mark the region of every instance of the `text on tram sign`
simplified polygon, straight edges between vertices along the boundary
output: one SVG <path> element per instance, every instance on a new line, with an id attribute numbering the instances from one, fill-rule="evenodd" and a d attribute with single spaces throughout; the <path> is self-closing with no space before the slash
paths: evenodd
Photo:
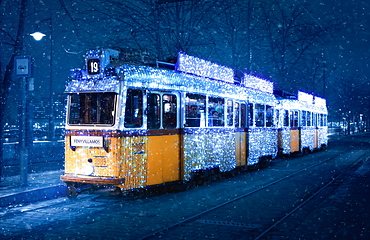
<path id="1" fill-rule="evenodd" d="M 103 137 L 89 136 L 71 136 L 71 146 L 79 146 L 96 147 L 103 147 Z"/>

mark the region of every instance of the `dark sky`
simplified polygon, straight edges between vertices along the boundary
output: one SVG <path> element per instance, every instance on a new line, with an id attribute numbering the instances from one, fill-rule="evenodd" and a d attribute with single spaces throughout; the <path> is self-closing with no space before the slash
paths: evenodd
<path id="1" fill-rule="evenodd" d="M 332 62 L 334 62 L 337 69 L 336 73 L 354 74 L 358 74 L 366 76 L 369 75 L 369 64 L 370 42 L 369 43 L 370 29 L 370 2 L 363 0 L 341 0 L 339 1 L 307 0 L 311 5 L 314 12 L 310 17 L 319 24 L 325 21 L 342 21 L 341 25 L 342 29 L 330 37 L 331 41 L 327 54 Z"/>
<path id="2" fill-rule="evenodd" d="M 83 67 L 83 55 L 87 50 L 80 47 L 77 43 L 77 33 L 72 31 L 71 21 L 60 6 L 59 1 L 54 0 L 38 1 L 39 0 L 30 1 L 31 7 L 29 8 L 28 23 L 26 30 L 26 43 L 25 54 L 30 55 L 34 58 L 34 72 L 36 91 L 42 95 L 49 92 L 50 84 L 49 80 L 50 72 L 52 73 L 52 81 L 53 91 L 57 94 L 62 94 L 64 86 L 69 74 L 69 69 Z M 342 74 L 351 75 L 357 74 L 366 77 L 370 74 L 369 63 L 369 53 L 370 49 L 369 36 L 370 26 L 369 1 L 361 0 L 343 0 L 339 1 L 329 0 L 284 0 L 302 6 L 308 3 L 313 12 L 312 15 L 307 13 L 307 18 L 318 24 L 317 27 L 324 25 L 325 21 L 342 22 L 340 31 L 329 37 L 328 47 L 324 50 L 328 58 L 328 68 L 335 68 L 334 72 L 330 75 L 328 81 L 333 80 Z M 36 30 L 44 31 L 48 36 L 42 40 L 36 43 L 28 34 Z M 50 47 L 50 29 L 48 20 L 36 25 L 40 20 L 51 18 L 51 12 L 53 19 L 53 48 Z M 66 5 L 69 6 L 73 3 L 78 1 L 65 0 Z M 91 33 L 91 38 L 100 37 L 105 37 L 95 33 Z M 52 52 L 52 57 L 53 67 L 50 69 L 50 52 Z M 53 2 L 53 4 L 47 4 L 47 1 Z M 37 8 L 37 14 L 32 14 Z M 90 39 L 84 39 L 88 42 Z"/>

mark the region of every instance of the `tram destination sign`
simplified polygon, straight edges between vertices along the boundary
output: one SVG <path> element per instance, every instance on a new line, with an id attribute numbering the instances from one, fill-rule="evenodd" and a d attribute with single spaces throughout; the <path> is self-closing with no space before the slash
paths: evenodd
<path id="1" fill-rule="evenodd" d="M 101 136 L 71 136 L 71 146 L 75 147 L 79 146 L 94 147 L 103 147 L 104 145 L 103 137 Z"/>

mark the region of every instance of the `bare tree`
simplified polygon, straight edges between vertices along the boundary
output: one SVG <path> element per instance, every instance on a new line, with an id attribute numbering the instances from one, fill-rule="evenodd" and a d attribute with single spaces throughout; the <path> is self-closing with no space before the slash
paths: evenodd
<path id="1" fill-rule="evenodd" d="M 327 97 L 327 89 L 330 84 L 331 77 L 337 68 L 336 68 L 335 64 L 331 64 L 325 53 L 323 49 L 321 53 L 314 51 L 310 51 L 306 53 L 304 58 L 300 62 L 299 67 L 295 68 L 296 70 L 295 76 L 300 76 L 299 80 L 297 83 L 302 91 L 310 92 L 314 93 L 323 97 Z"/>
<path id="2" fill-rule="evenodd" d="M 289 88 L 294 88 L 294 85 L 298 85 L 300 76 L 296 73 L 302 75 L 302 66 L 306 65 L 301 62 L 307 62 L 314 52 L 317 58 L 320 54 L 321 48 L 316 48 L 325 38 L 329 36 L 328 31 L 334 28 L 334 24 L 325 26 L 319 25 L 309 16 L 311 16 L 303 5 L 289 5 L 279 2 L 273 2 L 270 4 L 260 4 L 261 14 L 260 16 L 265 43 L 268 48 L 266 62 L 270 63 L 273 68 L 273 74 L 277 79 L 282 87 Z"/>
<path id="3" fill-rule="evenodd" d="M 13 20 L 17 19 L 16 25 L 9 28 L 1 28 L 1 34 L 2 42 L 4 42 L 12 48 L 12 52 L 8 63 L 5 68 L 5 71 L 1 79 L 0 86 L 0 178 L 2 174 L 1 174 L 3 155 L 3 143 L 2 139 L 4 127 L 4 119 L 6 106 L 10 90 L 10 87 L 13 81 L 14 64 L 14 60 L 15 56 L 20 55 L 23 49 L 24 36 L 25 24 L 25 17 L 28 1 L 29 0 L 20 0 L 18 3 L 19 12 L 19 16 L 17 18 L 13 18 Z M 7 1 L 2 1 L 1 4 L 7 4 Z M 13 1 L 9 1 L 13 3 Z"/>
<path id="4" fill-rule="evenodd" d="M 125 48 L 133 48 L 148 51 L 158 59 L 163 59 L 169 56 L 174 56 L 178 51 L 182 51 L 196 53 L 206 51 L 204 46 L 208 46 L 208 49 L 213 49 L 212 45 L 214 44 L 213 36 L 209 34 L 209 26 L 213 24 L 218 13 L 221 11 L 217 4 L 207 1 L 171 0 L 131 0 L 127 1 L 107 0 L 95 0 L 76 4 L 72 6 L 70 12 L 74 14 L 76 21 L 80 22 L 79 26 L 83 29 L 90 29 L 85 34 L 97 33 L 94 38 L 90 40 L 95 42 L 96 46 L 111 46 Z M 87 28 L 81 27 L 85 24 L 91 24 L 92 20 L 95 24 Z"/>
<path id="5" fill-rule="evenodd" d="M 207 51 L 206 49 L 213 49 L 215 44 L 215 38 L 209 28 L 214 25 L 215 19 L 218 18 L 218 15 L 222 10 L 221 4 L 216 2 L 206 1 L 183 1 L 185 0 L 167 1 L 157 1 L 158 8 L 158 12 L 160 19 L 160 29 L 165 29 L 164 33 L 165 39 L 160 40 L 163 44 L 165 48 L 163 49 L 165 53 L 173 54 L 179 51 L 184 51 L 190 53 L 196 53 L 201 55 L 205 55 Z"/>
<path id="6" fill-rule="evenodd" d="M 253 26 L 255 26 L 257 19 L 253 17 L 256 10 L 253 8 L 257 5 L 252 1 L 227 0 L 222 2 L 223 9 L 217 19 L 217 26 L 213 26 L 218 28 L 217 49 L 219 53 L 220 61 L 227 62 L 231 62 L 230 66 L 236 69 L 242 69 L 247 72 L 251 72 L 252 58 L 252 45 L 255 45 L 257 34 Z"/>

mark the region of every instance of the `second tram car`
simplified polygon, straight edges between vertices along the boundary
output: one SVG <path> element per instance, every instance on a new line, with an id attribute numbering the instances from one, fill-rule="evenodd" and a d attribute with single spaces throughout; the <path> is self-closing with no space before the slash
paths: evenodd
<path id="1" fill-rule="evenodd" d="M 279 154 L 290 154 L 300 152 L 309 152 L 318 149 L 323 148 L 327 146 L 327 111 L 325 99 L 302 92 L 299 91 L 297 96 L 289 96 L 284 98 L 278 94 L 277 97 L 278 106 L 277 111 L 279 112 L 277 122 L 278 132 L 278 144 Z"/>
<path id="2" fill-rule="evenodd" d="M 65 146 L 65 173 L 60 178 L 67 183 L 70 196 L 76 196 L 76 188 L 87 186 L 104 187 L 112 186 L 125 191 L 179 181 L 189 181 L 193 175 L 202 171 L 224 172 L 256 164 L 264 158 L 275 158 L 278 153 L 285 154 L 317 149 L 327 145 L 326 108 L 325 100 L 309 94 L 299 92 L 297 100 L 274 96 L 273 83 L 256 77 L 245 74 L 240 81 L 234 81 L 234 70 L 179 52 L 176 65 L 172 69 L 133 64 L 126 64 L 121 61 L 119 52 L 111 49 L 89 51 L 85 60 L 87 69 L 73 69 L 65 90 L 68 95 Z"/>

